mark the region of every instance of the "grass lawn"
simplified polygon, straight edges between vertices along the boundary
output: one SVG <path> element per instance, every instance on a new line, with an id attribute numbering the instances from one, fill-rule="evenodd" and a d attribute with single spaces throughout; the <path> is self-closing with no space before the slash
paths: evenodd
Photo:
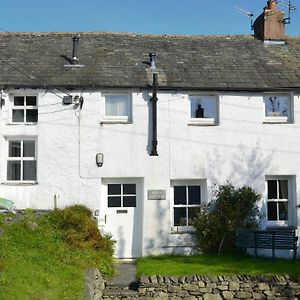
<path id="1" fill-rule="evenodd" d="M 0 299 L 11 300 L 36 300 L 40 299 L 47 300 L 71 300 L 83 299 L 84 289 L 84 278 L 86 269 L 90 267 L 95 266 L 101 269 L 109 275 L 112 271 L 112 264 L 111 253 L 86 247 L 78 248 L 67 244 L 63 239 L 63 231 L 56 228 L 47 217 L 36 219 L 31 215 L 22 220 L 9 224 L 4 224 L 0 222 L 0 227 L 3 233 L 0 237 Z M 30 228 L 28 221 L 39 225 L 35 228 Z"/>
<path id="2" fill-rule="evenodd" d="M 235 274 L 258 275 L 264 275 L 287 274 L 300 279 L 300 261 L 293 262 L 292 260 L 288 260 L 276 259 L 274 262 L 270 261 L 254 261 L 253 257 L 241 256 L 238 257 L 225 255 L 204 255 L 182 256 L 164 255 L 166 256 L 148 257 L 138 259 L 137 264 L 138 275 L 167 275 L 171 276 L 190 275 L 231 275 Z"/>

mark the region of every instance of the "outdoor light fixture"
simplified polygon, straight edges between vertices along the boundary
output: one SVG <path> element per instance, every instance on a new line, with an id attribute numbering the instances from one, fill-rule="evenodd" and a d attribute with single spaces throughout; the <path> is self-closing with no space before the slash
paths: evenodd
<path id="1" fill-rule="evenodd" d="M 103 153 L 97 153 L 96 156 L 96 163 L 98 167 L 102 167 L 104 158 Z"/>

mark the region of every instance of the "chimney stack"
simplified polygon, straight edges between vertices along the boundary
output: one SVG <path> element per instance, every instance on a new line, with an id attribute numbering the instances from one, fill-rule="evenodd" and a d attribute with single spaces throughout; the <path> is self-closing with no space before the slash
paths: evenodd
<path id="1" fill-rule="evenodd" d="M 285 41 L 285 27 L 284 12 L 277 10 L 277 0 L 268 0 L 267 5 L 264 9 L 263 13 L 255 20 L 254 25 L 254 33 L 257 38 L 263 41 Z"/>

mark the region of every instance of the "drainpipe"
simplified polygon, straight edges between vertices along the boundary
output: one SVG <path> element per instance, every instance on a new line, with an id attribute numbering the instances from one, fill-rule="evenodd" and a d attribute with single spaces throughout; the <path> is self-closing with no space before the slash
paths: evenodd
<path id="1" fill-rule="evenodd" d="M 157 149 L 158 142 L 157 139 L 157 102 L 158 100 L 157 95 L 158 79 L 158 75 L 155 71 L 156 67 L 155 64 L 155 57 L 156 55 L 152 53 L 149 54 L 150 60 L 150 65 L 152 70 L 154 70 L 153 77 L 153 81 L 152 86 L 153 90 L 153 94 L 150 100 L 152 103 L 152 149 L 150 155 L 151 156 L 158 156 Z"/>

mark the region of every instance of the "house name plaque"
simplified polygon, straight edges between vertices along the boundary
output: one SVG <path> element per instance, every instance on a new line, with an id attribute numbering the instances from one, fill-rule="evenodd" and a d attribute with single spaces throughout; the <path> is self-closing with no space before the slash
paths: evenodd
<path id="1" fill-rule="evenodd" d="M 166 198 L 166 190 L 148 190 L 148 200 L 165 200 Z"/>

